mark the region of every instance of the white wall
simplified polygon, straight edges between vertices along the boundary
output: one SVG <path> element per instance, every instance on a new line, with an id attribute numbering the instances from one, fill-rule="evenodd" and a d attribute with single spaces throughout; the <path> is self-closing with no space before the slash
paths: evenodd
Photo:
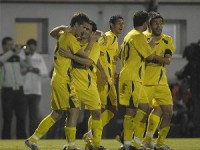
<path id="1" fill-rule="evenodd" d="M 144 5 L 118 4 L 114 5 L 106 4 L 48 4 L 33 4 L 35 3 L 27 4 L 0 4 L 0 40 L 5 36 L 10 36 L 15 38 L 15 18 L 48 18 L 49 26 L 48 31 L 54 27 L 63 24 L 69 24 L 72 16 L 74 12 L 79 11 L 85 12 L 91 19 L 97 23 L 99 29 L 104 31 L 109 30 L 108 21 L 111 15 L 119 14 L 123 16 L 125 20 L 125 28 L 124 32 L 120 38 L 120 41 L 122 41 L 122 37 L 132 28 L 132 17 L 134 12 L 138 10 L 144 9 Z M 187 40 L 186 44 L 190 44 L 192 42 L 196 42 L 200 39 L 200 35 L 199 28 L 200 21 L 197 16 L 197 14 L 200 14 L 200 5 L 199 4 L 195 5 L 159 5 L 159 12 L 167 19 L 183 19 L 187 20 L 187 26 L 186 30 Z M 185 65 L 186 61 L 181 58 L 175 58 L 171 65 L 167 67 L 169 80 L 173 82 L 175 79 L 174 73 L 179 70 Z M 42 115 L 44 116 L 46 114 L 50 111 L 49 98 L 49 79 L 45 79 L 43 83 L 44 91 L 43 100 L 41 106 Z M 48 40 L 49 54 L 45 56 L 45 58 L 49 68 L 51 68 L 53 51 L 55 42 L 56 41 L 49 36 Z M 0 127 L 1 129 L 1 122 Z"/>

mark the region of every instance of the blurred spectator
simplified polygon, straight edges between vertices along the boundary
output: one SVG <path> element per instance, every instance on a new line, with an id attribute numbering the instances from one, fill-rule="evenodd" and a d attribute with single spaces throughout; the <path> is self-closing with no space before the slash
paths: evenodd
<path id="1" fill-rule="evenodd" d="M 193 137 L 200 137 L 200 108 L 200 83 L 200 60 L 199 62 L 200 54 L 200 41 L 197 43 L 192 43 L 186 47 L 183 54 L 183 58 L 186 58 L 188 61 L 188 63 L 184 66 L 182 70 L 176 73 L 177 76 L 179 80 L 186 80 L 188 81 L 191 94 L 191 103 L 190 107 L 192 120 L 191 122 L 193 126 Z"/>
<path id="2" fill-rule="evenodd" d="M 11 126 L 12 122 L 13 112 L 15 113 L 16 121 L 16 138 L 18 139 L 22 139 L 26 138 L 25 125 L 26 118 L 26 114 L 24 110 L 25 106 L 25 102 L 23 94 L 23 86 L 22 88 L 23 82 L 21 73 L 20 62 L 20 58 L 17 54 L 19 49 L 15 49 L 14 46 L 13 39 L 10 37 L 6 37 L 2 40 L 2 44 L 3 52 L 0 57 L 0 63 L 4 78 L 3 76 L 2 91 L 2 106 L 3 120 L 2 139 L 10 139 L 11 137 Z"/>
<path id="3" fill-rule="evenodd" d="M 29 134 L 32 135 L 37 127 L 40 121 L 39 116 L 39 105 L 42 93 L 41 86 L 41 76 L 48 76 L 48 72 L 47 67 L 45 63 L 44 59 L 41 54 L 40 54 L 36 52 L 37 48 L 37 41 L 33 39 L 29 39 L 26 44 L 26 47 L 24 47 L 24 51 L 21 52 L 20 55 L 22 62 L 21 60 L 22 69 L 23 67 L 24 81 L 24 93 L 26 101 L 27 108 L 29 116 Z"/>
<path id="4" fill-rule="evenodd" d="M 186 103 L 185 104 L 186 99 L 183 99 L 183 92 L 184 92 L 186 91 L 182 91 L 181 86 L 177 83 L 175 84 L 174 84 L 170 86 L 172 94 L 173 102 L 174 103 L 173 110 L 173 116 L 171 124 L 172 122 L 172 124 L 180 126 L 180 133 L 178 134 L 182 134 L 179 136 L 183 137 L 181 136 L 186 136 L 186 132 L 188 120 L 188 109 Z"/>

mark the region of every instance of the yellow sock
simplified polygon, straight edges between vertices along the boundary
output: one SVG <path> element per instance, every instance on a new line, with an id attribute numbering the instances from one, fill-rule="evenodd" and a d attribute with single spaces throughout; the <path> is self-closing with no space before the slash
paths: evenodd
<path id="1" fill-rule="evenodd" d="M 67 143 L 71 143 L 75 144 L 76 134 L 76 127 L 69 127 L 65 126 L 65 134 Z"/>
<path id="2" fill-rule="evenodd" d="M 137 148 L 141 145 L 145 130 L 146 124 L 147 123 L 139 122 L 137 126 L 135 127 L 134 134 L 134 141 L 133 146 Z"/>
<path id="3" fill-rule="evenodd" d="M 114 117 L 114 113 L 113 112 L 109 110 L 106 110 L 101 114 L 102 126 L 103 127 L 108 124 L 113 117 Z"/>
<path id="4" fill-rule="evenodd" d="M 92 124 L 93 138 L 94 145 L 95 147 L 99 147 L 100 145 L 102 134 L 102 121 L 100 120 L 96 120 L 92 119 Z"/>
<path id="5" fill-rule="evenodd" d="M 165 127 L 159 130 L 158 135 L 157 141 L 157 145 L 163 145 L 169 131 L 170 127 L 168 126 L 169 127 Z"/>
<path id="6" fill-rule="evenodd" d="M 152 141 L 153 137 L 154 134 L 157 128 L 160 121 L 160 117 L 156 115 L 152 114 L 150 114 L 148 119 L 148 123 L 147 130 L 145 137 L 145 141 L 149 143 Z"/>
<path id="7" fill-rule="evenodd" d="M 132 117 L 127 115 L 125 115 L 124 118 L 123 126 L 124 130 L 124 141 L 131 141 L 133 135 L 133 131 L 131 127 L 132 127 L 131 123 L 132 125 Z"/>
<path id="8" fill-rule="evenodd" d="M 135 128 L 138 123 L 142 121 L 142 120 L 146 114 L 147 113 L 142 110 L 138 109 L 136 114 L 133 118 L 132 121 L 132 126 L 133 132 Z"/>
<path id="9" fill-rule="evenodd" d="M 147 113 L 143 111 L 139 109 L 138 108 L 136 115 L 130 119 L 130 116 L 125 115 L 124 122 L 124 141 L 131 141 L 132 139 L 133 133 L 135 128 L 138 123 L 142 121 L 142 120 L 146 114 Z"/>
<path id="10" fill-rule="evenodd" d="M 36 143 L 40 138 L 46 134 L 51 127 L 55 124 L 55 120 L 49 115 L 41 121 L 38 127 L 35 131 L 34 133 L 29 139 L 31 142 Z"/>
<path id="11" fill-rule="evenodd" d="M 92 117 L 91 114 L 88 120 L 88 130 L 89 132 L 92 128 Z"/>

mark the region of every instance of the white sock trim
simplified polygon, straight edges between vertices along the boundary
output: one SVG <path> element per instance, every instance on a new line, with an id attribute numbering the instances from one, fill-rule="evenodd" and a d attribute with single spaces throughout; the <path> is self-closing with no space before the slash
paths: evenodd
<path id="1" fill-rule="evenodd" d="M 68 146 L 74 146 L 75 144 L 75 142 L 70 142 L 69 141 Z"/>
<path id="2" fill-rule="evenodd" d="M 138 144 L 142 144 L 142 140 L 141 142 L 140 138 L 134 136 L 134 142 Z"/>
<path id="3" fill-rule="evenodd" d="M 32 135 L 32 139 L 33 138 L 38 141 L 39 139 L 36 135 Z"/>
<path id="4" fill-rule="evenodd" d="M 91 130 L 87 132 L 87 135 L 91 138 L 93 138 L 92 130 Z"/>
<path id="5" fill-rule="evenodd" d="M 124 146 L 128 146 L 131 145 L 131 141 L 124 141 Z"/>
<path id="6" fill-rule="evenodd" d="M 150 131 L 146 132 L 146 136 L 153 138 L 154 133 L 152 132 L 148 132 Z"/>

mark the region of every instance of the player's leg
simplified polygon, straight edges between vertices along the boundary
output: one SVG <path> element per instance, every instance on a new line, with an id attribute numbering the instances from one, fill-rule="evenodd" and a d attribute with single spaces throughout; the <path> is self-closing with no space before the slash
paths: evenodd
<path id="1" fill-rule="evenodd" d="M 28 138 L 25 142 L 25 143 L 29 148 L 37 150 L 38 149 L 37 145 L 37 141 L 48 132 L 49 129 L 62 117 L 63 111 L 56 111 L 54 110 L 42 120 L 32 136 Z"/>
<path id="2" fill-rule="evenodd" d="M 117 96 L 116 89 L 114 84 L 108 84 L 108 93 L 107 95 L 106 102 L 104 105 L 102 101 L 102 107 L 103 105 L 102 110 L 103 110 L 101 116 L 102 121 L 102 125 L 103 127 L 109 123 L 110 121 L 114 116 L 117 110 Z"/>
<path id="3" fill-rule="evenodd" d="M 157 101 L 159 104 L 162 111 L 162 119 L 161 121 L 157 139 L 156 146 L 155 148 L 164 147 L 169 148 L 169 147 L 165 145 L 165 140 L 168 134 L 170 128 L 170 124 L 173 112 L 173 102 L 171 94 L 171 92 L 168 85 L 161 85 L 157 87 L 157 93 L 162 93 L 158 95 Z"/>
<path id="4" fill-rule="evenodd" d="M 156 133 L 156 129 L 157 129 L 160 122 L 160 118 L 162 115 L 162 111 L 160 107 L 158 106 L 160 105 L 155 105 L 154 103 L 153 109 L 148 118 L 148 123 L 146 132 L 143 144 L 147 147 L 152 148 L 153 148 L 155 144 L 153 142 L 153 138 L 155 131 Z"/>
<path id="5" fill-rule="evenodd" d="M 80 112 L 79 108 L 70 108 L 69 110 L 68 108 L 68 113 L 67 115 L 65 127 L 64 126 L 65 134 L 67 143 L 68 144 L 64 146 L 63 150 L 67 149 L 71 150 L 69 149 L 79 149 L 75 147 L 77 146 L 75 144 L 76 136 L 76 128 L 77 122 L 79 115 L 79 110 Z"/>
<path id="6" fill-rule="evenodd" d="M 139 103 L 138 109 L 136 114 L 133 118 L 134 122 L 133 125 L 134 131 L 136 131 L 136 135 L 134 132 L 134 140 L 133 144 L 132 144 L 134 148 L 138 148 L 143 145 L 141 145 L 143 138 L 143 134 L 144 136 L 146 122 L 147 118 L 147 114 L 149 114 L 149 108 L 150 110 L 149 103 L 145 90 L 144 92 L 144 87 L 139 83 L 136 82 L 134 87 L 135 87 L 133 94 L 133 96 L 136 98 L 133 101 L 138 99 L 138 103 Z M 137 126 L 140 132 L 137 132 L 136 129 Z"/>
<path id="7" fill-rule="evenodd" d="M 124 145 L 125 149 L 128 149 L 128 147 L 132 146 L 131 143 L 133 133 L 135 128 L 137 124 L 143 120 L 147 114 L 149 110 L 149 106 L 148 101 L 145 94 L 141 84 L 136 82 L 137 83 L 133 83 L 133 81 L 129 82 L 120 84 L 119 83 L 121 92 L 120 95 L 120 104 L 124 104 L 127 104 L 127 98 L 128 99 L 128 103 L 131 106 L 132 104 L 132 107 L 130 107 L 126 109 L 126 113 L 124 117 L 124 125 L 123 123 L 124 129 Z M 138 105 L 140 106 L 139 107 L 134 115 L 133 113 L 134 113 L 133 109 L 138 107 Z M 140 99 L 144 99 L 144 103 L 142 103 L 139 105 Z M 129 95 L 127 94 L 132 93 L 129 99 L 124 95 Z M 126 94 L 124 93 L 129 92 Z M 145 98 L 143 98 L 144 95 Z M 126 100 L 126 103 L 125 102 L 125 100 Z M 142 95 L 142 98 L 141 96 Z"/>
<path id="8" fill-rule="evenodd" d="M 172 105 L 165 105 L 167 106 L 162 105 L 160 106 L 161 108 L 163 113 L 162 114 L 162 120 L 160 124 L 160 129 L 159 129 L 157 141 L 156 146 L 157 150 L 160 146 L 161 147 L 165 146 L 166 148 L 165 141 L 165 140 L 167 136 L 170 129 L 170 124 L 172 116 L 173 110 Z"/>
<path id="9" fill-rule="evenodd" d="M 61 118 L 63 114 L 69 107 L 69 101 L 67 101 L 68 97 L 69 97 L 69 93 L 65 83 L 61 84 L 60 82 L 53 80 L 52 79 L 51 86 L 51 106 L 53 110 L 53 111 L 42 120 L 32 136 L 28 138 L 25 142 L 26 145 L 31 148 L 32 147 L 37 147 L 37 145 L 36 144 L 39 139 L 46 134 L 51 127 Z"/>
<path id="10" fill-rule="evenodd" d="M 92 123 L 93 139 L 94 147 L 100 147 L 101 142 L 102 130 L 103 130 L 102 125 L 102 121 L 100 117 L 101 115 L 101 110 L 99 109 L 100 110 L 96 109 L 98 110 L 92 110 L 90 111 L 92 116 Z"/>
<path id="11" fill-rule="evenodd" d="M 138 109 L 138 110 L 134 118 L 133 118 L 135 123 L 133 123 L 134 125 L 134 138 L 133 147 L 137 149 L 140 147 L 142 147 L 143 136 L 145 131 L 147 116 L 149 113 L 149 104 L 144 101 L 143 102 L 145 103 L 140 103 Z"/>

